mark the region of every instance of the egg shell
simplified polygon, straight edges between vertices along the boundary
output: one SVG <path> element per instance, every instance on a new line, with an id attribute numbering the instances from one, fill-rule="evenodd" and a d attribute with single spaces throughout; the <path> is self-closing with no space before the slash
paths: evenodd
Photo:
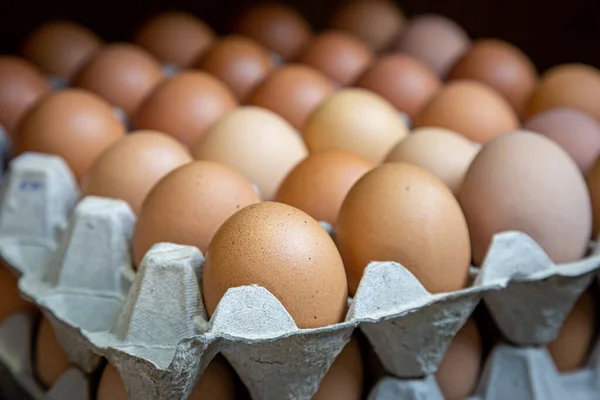
<path id="1" fill-rule="evenodd" d="M 486 145 L 475 158 L 465 176 L 458 198 L 466 217 L 470 232 L 473 260 L 476 265 L 481 265 L 488 250 L 493 234 L 514 230 L 523 232 L 533 238 L 555 263 L 573 262 L 580 259 L 586 251 L 591 232 L 592 213 L 589 194 L 584 179 L 575 163 L 559 145 L 544 136 L 532 132 L 520 131 L 504 135 Z"/>
<path id="2" fill-rule="evenodd" d="M 132 242 L 134 262 L 138 267 L 146 252 L 156 243 L 165 242 L 194 246 L 204 252 L 219 226 L 231 215 L 238 210 L 248 205 L 259 202 L 260 200 L 252 185 L 241 176 L 224 165 L 205 161 L 197 161 L 179 167 L 162 178 L 152 189 L 145 199 L 135 227 Z"/>
<path id="3" fill-rule="evenodd" d="M 311 400 L 360 400 L 362 397 L 364 380 L 363 361 L 358 340 L 353 336 L 348 344 L 342 350 L 334 362 L 321 382 L 318 390 Z"/>
<path id="4" fill-rule="evenodd" d="M 204 72 L 182 72 L 174 77 L 164 80 L 144 102 L 132 120 L 133 126 L 138 130 L 146 129 L 164 132 L 173 136 L 192 149 L 196 146 L 207 129 L 220 117 L 237 106 L 237 101 L 232 91 L 222 82 L 215 77 Z"/>
<path id="5" fill-rule="evenodd" d="M 43 317 L 39 323 L 37 337 L 35 347 L 35 356 L 34 360 L 35 366 L 35 372 L 38 379 L 46 388 L 50 388 L 58 379 L 70 366 L 70 362 L 67 355 L 59 343 L 54 330 L 48 319 Z"/>
<path id="6" fill-rule="evenodd" d="M 209 316 L 213 314 L 219 301 L 229 288 L 255 284 L 262 286 L 274 295 L 284 306 L 300 329 L 316 328 L 341 322 L 345 318 L 347 297 L 346 276 L 341 258 L 333 241 L 327 232 L 309 215 L 293 207 L 279 203 L 268 202 L 251 205 L 234 214 L 218 230 L 209 246 L 203 268 L 202 286 L 205 305 Z"/>
<path id="7" fill-rule="evenodd" d="M 333 149 L 339 149 L 353 152 L 376 164 L 381 163 L 393 147 L 409 133 L 404 120 L 393 106 L 383 98 L 367 90 L 354 88 L 339 91 L 328 98 L 309 118 L 303 130 L 304 139 L 311 153 Z"/>
<path id="8" fill-rule="evenodd" d="M 505 98 L 485 84 L 469 80 L 456 80 L 445 85 L 432 99 L 415 120 L 415 126 L 420 127 L 430 126 L 445 128 L 457 132 L 474 142 L 485 144 L 499 135 L 517 130 L 519 126 L 518 116 Z"/>
<path id="9" fill-rule="evenodd" d="M 18 288 L 18 278 L 7 266 L 0 263 L 0 325 L 7 318 L 21 311 L 31 311 L 35 310 L 35 305 L 30 302 L 23 299 L 20 294 Z"/>
<path id="10" fill-rule="evenodd" d="M 449 189 L 437 177 L 420 168 L 406 163 L 392 163 L 382 165 L 365 174 L 350 190 L 341 208 L 336 226 L 336 241 L 346 267 L 350 295 L 354 295 L 366 266 L 372 261 L 396 261 L 409 270 L 430 293 L 448 292 L 464 288 L 467 284 L 470 261 L 469 235 L 466 222 L 459 205 Z"/>

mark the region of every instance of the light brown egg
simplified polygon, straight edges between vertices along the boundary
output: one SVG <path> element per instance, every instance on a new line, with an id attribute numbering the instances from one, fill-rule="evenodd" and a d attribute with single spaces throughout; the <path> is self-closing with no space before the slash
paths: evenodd
<path id="1" fill-rule="evenodd" d="M 548 345 L 548 349 L 552 357 L 559 372 L 564 373 L 571 372 L 583 367 L 588 359 L 594 343 L 595 335 L 595 331 L 597 324 L 597 309 L 594 296 L 592 290 L 589 289 L 584 292 L 576 303 L 564 322 L 560 330 L 556 339 Z"/>
<path id="2" fill-rule="evenodd" d="M 321 382 L 319 389 L 311 400 L 358 400 L 362 399 L 364 377 L 363 362 L 358 341 L 354 335 L 350 341 L 344 348 L 338 356 Z"/>
<path id="3" fill-rule="evenodd" d="M 346 89 L 338 92 L 329 97 L 309 118 L 303 130 L 303 136 L 311 153 L 333 149 L 339 149 L 353 152 L 376 164 L 381 163 L 393 147 L 408 135 L 408 129 L 404 120 L 393 106 L 383 98 L 373 93 L 363 89 Z"/>
<path id="4" fill-rule="evenodd" d="M 308 155 L 307 150 L 300 136 L 283 118 L 272 112 L 258 107 L 247 106 L 241 107 L 219 119 L 207 132 L 192 154 L 197 159 L 217 162 L 227 165 L 240 173 L 253 183 L 257 185 L 264 200 L 272 200 L 280 184 L 294 166 Z"/>
<path id="5" fill-rule="evenodd" d="M 111 146 L 96 160 L 82 180 L 82 196 L 90 195 L 121 199 L 129 204 L 134 213 L 138 214 L 145 198 L 154 185 L 162 178 L 173 170 L 193 160 L 188 149 L 173 138 L 163 133 L 152 131 L 136 131 L 120 139 Z"/>
<path id="6" fill-rule="evenodd" d="M 10 134 L 14 133 L 20 120 L 35 103 L 46 94 L 50 92 L 50 88 L 43 75 L 34 65 L 23 59 L 11 56 L 0 56 L 0 123 Z"/>
<path id="7" fill-rule="evenodd" d="M 199 60 L 196 64 L 197 67 L 217 77 L 227 84 L 232 90 L 239 100 L 244 100 L 257 85 L 261 83 L 274 68 L 269 51 L 259 43 L 247 37 L 232 35 L 223 38 L 211 47 Z"/>
<path id="8" fill-rule="evenodd" d="M 163 62 L 182 67 L 189 67 L 208 49 L 215 39 L 215 32 L 202 21 L 190 14 L 176 11 L 162 13 L 146 21 L 135 34 L 134 42 L 143 47 L 156 57 Z"/>
<path id="9" fill-rule="evenodd" d="M 466 286 L 470 264 L 470 254 L 469 235 L 464 215 L 452 193 L 437 177 L 420 168 L 406 163 L 392 163 L 379 166 L 366 174 L 350 190 L 341 208 L 336 227 L 336 240 L 345 265 L 348 278 L 349 293 L 354 296 L 364 270 L 371 261 L 396 261 L 409 270 L 431 294 L 458 290 Z"/>
<path id="10" fill-rule="evenodd" d="M 396 54 L 391 54 L 378 59 L 374 63 L 358 81 L 356 86 L 370 90 L 380 95 L 390 102 L 399 110 L 407 114 L 413 120 L 437 92 L 441 85 L 439 78 L 424 64 L 411 56 Z"/>
<path id="11" fill-rule="evenodd" d="M 584 175 L 588 173 L 600 153 L 600 125 L 593 117 L 575 109 L 565 108 L 556 108 L 542 112 L 527 120 L 523 126 L 525 129 L 542 134 L 558 143 L 575 161 Z"/>
<path id="12" fill-rule="evenodd" d="M 479 150 L 479 146 L 456 133 L 442 128 L 417 128 L 407 138 L 402 141 L 391 151 L 386 160 L 387 163 L 408 163 L 423 168 L 437 177 L 445 183 L 455 195 L 457 195 L 467 170 Z"/>
<path id="13" fill-rule="evenodd" d="M 592 204 L 593 222 L 592 235 L 591 239 L 596 240 L 600 234 L 600 157 L 598 157 L 587 175 L 587 183 Z"/>
<path id="14" fill-rule="evenodd" d="M 463 80 L 457 80 L 449 83 L 442 88 L 416 118 L 415 123 L 417 127 L 431 126 L 445 128 L 461 134 L 471 141 L 484 144 L 498 136 L 518 129 L 519 125 L 518 117 L 508 102 L 502 96 L 486 85 L 475 81 Z"/>
<path id="15" fill-rule="evenodd" d="M 594 67 L 582 64 L 565 64 L 550 69 L 542 75 L 539 85 L 530 98 L 525 109 L 525 117 L 530 117 L 538 113 L 552 108 L 563 107 L 568 107 L 578 109 L 592 116 L 600 122 L 600 72 Z"/>
<path id="16" fill-rule="evenodd" d="M 40 320 L 35 347 L 35 357 L 34 359 L 36 376 L 41 384 L 48 388 L 50 388 L 70 366 L 70 362 L 67 355 L 59 343 L 54 330 L 48 319 L 44 317 Z"/>
<path id="17" fill-rule="evenodd" d="M 23 55 L 47 73 L 66 78 L 71 78 L 99 48 L 102 44 L 101 39 L 91 31 L 78 24 L 66 21 L 53 21 L 44 24 L 35 29 L 25 40 L 22 50 Z"/>
<path id="18" fill-rule="evenodd" d="M 34 304 L 22 298 L 18 289 L 18 277 L 8 267 L 0 263 L 0 325 L 7 318 L 21 311 L 32 311 L 36 308 Z"/>
<path id="19" fill-rule="evenodd" d="M 469 319 L 457 334 L 447 349 L 435 375 L 438 385 L 445 399 L 450 400 L 463 400 L 473 394 L 479 378 L 481 368 L 482 354 L 482 347 L 481 338 L 476 324 L 473 320 Z"/>
<path id="20" fill-rule="evenodd" d="M 247 36 L 256 40 L 282 57 L 284 61 L 291 61 L 297 59 L 307 46 L 312 38 L 311 28 L 308 22 L 300 13 L 285 4 L 279 3 L 266 2 L 255 5 L 246 11 L 235 24 L 234 31 L 242 35 Z"/>
<path id="21" fill-rule="evenodd" d="M 330 30 L 322 33 L 315 39 L 301 57 L 300 62 L 313 67 L 321 71 L 336 82 L 344 86 L 348 86 L 353 85 L 366 70 L 374 60 L 374 56 L 367 46 L 356 37 L 348 33 L 341 31 Z"/>
<path id="22" fill-rule="evenodd" d="M 531 132 L 521 131 L 504 135 L 487 144 L 474 159 L 464 179 L 458 198 L 466 217 L 470 232 L 473 260 L 476 265 L 482 264 L 494 234 L 514 230 L 524 232 L 534 239 L 556 263 L 576 261 L 584 255 L 590 237 L 592 216 L 590 198 L 584 179 L 575 163 L 559 145 L 544 136 Z"/>
<path id="23" fill-rule="evenodd" d="M 204 252 L 218 228 L 228 217 L 241 208 L 260 201 L 258 196 L 251 183 L 226 166 L 212 162 L 200 161 L 186 164 L 174 170 L 162 178 L 149 192 L 142 206 L 135 228 L 132 241 L 134 263 L 139 266 L 144 254 L 156 243 L 165 242 L 194 246 Z"/>
<path id="24" fill-rule="evenodd" d="M 518 113 L 522 111 L 527 101 L 537 85 L 538 78 L 536 69 L 529 57 L 517 47 L 507 42 L 496 39 L 481 39 L 476 41 L 467 53 L 459 60 L 450 73 L 449 79 L 470 79 L 480 81 L 488 85 L 504 96 Z"/>
<path id="25" fill-rule="evenodd" d="M 266 289 L 278 299 L 301 329 L 317 328 L 341 322 L 345 318 L 347 297 L 346 275 L 340 254 L 328 233 L 309 215 L 293 207 L 279 203 L 268 202 L 251 205 L 234 214 L 218 230 L 209 246 L 204 263 L 202 285 L 205 305 L 209 316 L 213 314 L 220 300 L 229 288 L 256 284 Z"/>
<path id="26" fill-rule="evenodd" d="M 398 52 L 406 53 L 422 61 L 435 73 L 441 77 L 445 77 L 456 62 L 468 49 L 471 44 L 470 40 L 466 32 L 457 24 L 453 21 L 440 15 L 432 14 L 426 14 L 412 18 L 406 26 L 398 43 L 397 48 Z"/>
<path id="27" fill-rule="evenodd" d="M 172 135 L 190 148 L 194 148 L 208 128 L 219 118 L 237 106 L 237 101 L 234 95 L 226 85 L 213 76 L 203 72 L 184 72 L 164 81 L 155 90 L 142 105 L 132 120 L 135 129 L 144 129 L 157 130 Z"/>
<path id="28" fill-rule="evenodd" d="M 318 70 L 304 65 L 295 64 L 281 67 L 271 73 L 266 79 L 252 94 L 248 100 L 248 104 L 263 107 L 272 111 L 283 117 L 297 129 L 301 130 L 311 113 L 328 97 L 335 91 L 335 85 L 330 79 Z"/>
<path id="29" fill-rule="evenodd" d="M 51 94 L 40 101 L 22 121 L 19 127 L 14 145 L 14 154 L 18 155 L 27 152 L 38 152 L 59 155 L 66 161 L 77 179 L 80 179 L 94 162 L 104 151 L 125 134 L 125 128 L 108 103 L 99 97 L 89 92 L 78 89 L 69 89 Z"/>
<path id="30" fill-rule="evenodd" d="M 330 26 L 335 29 L 344 30 L 354 34 L 367 44 L 373 51 L 378 52 L 389 49 L 398 38 L 403 27 L 404 27 L 405 19 L 401 9 L 392 1 L 388 0 L 353 0 L 341 7 L 333 16 Z"/>
<path id="31" fill-rule="evenodd" d="M 122 43 L 107 45 L 96 53 L 84 67 L 75 76 L 73 85 L 88 90 L 97 94 L 122 110 L 130 117 L 134 114 L 145 99 L 164 77 L 162 67 L 158 61 L 153 56 L 137 45 Z"/>
<path id="32" fill-rule="evenodd" d="M 275 200 L 295 207 L 307 213 L 317 220 L 326 222 L 330 224 L 335 224 L 342 204 L 348 192 L 358 179 L 374 167 L 372 163 L 353 153 L 341 150 L 329 150 L 311 155 L 297 165 L 285 178 L 278 190 Z"/>

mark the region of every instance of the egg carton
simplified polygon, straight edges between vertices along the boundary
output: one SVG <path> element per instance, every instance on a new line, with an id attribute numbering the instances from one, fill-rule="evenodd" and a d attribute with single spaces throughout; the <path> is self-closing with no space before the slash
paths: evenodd
<path id="1" fill-rule="evenodd" d="M 600 264 L 600 256 L 595 254 L 577 263 L 555 265 L 532 239 L 518 231 L 496 235 L 484 265 L 475 271 L 473 285 L 453 293 L 429 294 L 408 270 L 395 262 L 374 262 L 368 266 L 344 322 L 318 329 L 298 329 L 290 315 L 276 298 L 261 286 L 246 286 L 229 289 L 208 321 L 200 292 L 203 256 L 196 248 L 171 244 L 157 244 L 149 251 L 136 274 L 130 265 L 129 242 L 135 221 L 129 208 L 123 201 L 91 197 L 81 200 L 72 212 L 68 226 L 63 228 L 78 194 L 66 167 L 57 157 L 28 154 L 12 162 L 4 196 L 8 200 L 25 196 L 17 189 L 35 175 L 42 192 L 16 201 L 21 207 L 12 208 L 8 220 L 21 220 L 31 228 L 28 235 L 5 221 L 5 206 L 0 207 L 0 254 L 16 269 L 24 273 L 20 283 L 21 292 L 36 303 L 52 321 L 62 345 L 73 361 L 84 371 L 96 369 L 103 356 L 116 365 L 132 399 L 186 398 L 215 354 L 222 353 L 236 370 L 255 399 L 309 399 L 316 392 L 320 381 L 355 329 L 362 329 L 388 372 L 395 377 L 407 380 L 433 375 L 450 342 L 483 296 L 503 332 L 516 343 L 547 343 L 555 337 L 564 319 L 579 296 L 591 282 Z M 50 235 L 41 235 L 62 227 L 60 239 Z M 31 243 L 38 243 L 37 250 L 32 252 Z"/>

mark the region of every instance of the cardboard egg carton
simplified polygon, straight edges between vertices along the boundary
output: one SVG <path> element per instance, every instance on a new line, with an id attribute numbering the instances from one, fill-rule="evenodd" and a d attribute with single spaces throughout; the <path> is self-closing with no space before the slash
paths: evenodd
<path id="1" fill-rule="evenodd" d="M 24 233 L 5 221 L 4 205 L 0 209 L 0 253 L 14 268 L 25 273 L 20 282 L 21 292 L 40 306 L 52 321 L 63 346 L 73 361 L 84 371 L 92 371 L 105 356 L 120 372 L 132 399 L 186 398 L 214 355 L 221 352 L 236 370 L 255 399 L 310 399 L 330 366 L 357 327 L 363 330 L 388 373 L 403 380 L 433 375 L 450 342 L 483 296 L 503 332 L 517 343 L 545 343 L 553 338 L 579 295 L 588 286 L 600 264 L 600 256 L 594 255 L 577 263 L 556 266 L 533 240 L 521 233 L 509 232 L 495 236 L 489 255 L 481 270 L 476 269 L 472 286 L 453 293 L 429 294 L 408 270 L 395 262 L 373 262 L 367 268 L 344 322 L 318 329 L 299 329 L 279 301 L 264 288 L 256 285 L 229 289 L 208 321 L 201 296 L 202 255 L 196 248 L 171 244 L 156 244 L 145 257 L 136 274 L 130 265 L 129 242 L 135 221 L 129 207 L 122 201 L 91 197 L 85 198 L 70 212 L 78 195 L 75 187 L 65 183 L 66 167 L 56 156 L 26 155 L 12 162 L 6 185 L 5 200 L 24 195 L 17 190 L 28 175 L 46 183 L 29 199 L 20 199 L 17 213 L 31 229 Z M 62 229 L 62 235 L 51 244 L 50 235 L 38 238 L 50 228 L 40 229 L 39 215 Z M 17 237 L 40 244 L 37 253 Z M 71 214 L 67 228 L 62 222 Z"/>

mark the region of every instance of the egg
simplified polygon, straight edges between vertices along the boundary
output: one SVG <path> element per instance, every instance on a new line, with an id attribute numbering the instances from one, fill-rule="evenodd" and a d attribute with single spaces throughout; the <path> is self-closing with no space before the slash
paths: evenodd
<path id="1" fill-rule="evenodd" d="M 563 107 L 567 107 L 574 108 L 587 113 L 600 121 L 600 72 L 594 67 L 582 64 L 563 64 L 550 69 L 543 74 L 541 78 L 538 86 L 528 101 L 525 111 L 525 117 L 530 117 L 538 113 L 552 108 Z"/>
<path id="2" fill-rule="evenodd" d="M 132 116 L 144 100 L 164 77 L 162 67 L 156 59 L 140 47 L 136 45 L 124 43 L 117 43 L 106 46 L 96 53 L 74 78 L 73 85 L 91 91 L 102 97 L 125 112 L 128 116 Z"/>
<path id="3" fill-rule="evenodd" d="M 17 132 L 14 145 L 14 154 L 18 155 L 27 152 L 38 152 L 58 155 L 64 159 L 78 180 L 84 175 L 92 164 L 104 151 L 125 134 L 125 128 L 106 101 L 91 93 L 80 89 L 69 89 L 54 93 L 42 99 L 28 114 L 22 121 Z"/>
<path id="4" fill-rule="evenodd" d="M 159 132 L 151 131 L 137 131 L 120 139 L 110 147 L 96 160 L 82 180 L 82 196 L 90 195 L 120 199 L 126 201 L 134 212 L 138 214 L 145 198 L 154 185 L 162 178 L 173 170 L 193 160 L 188 149 L 170 136 Z"/>
<path id="5" fill-rule="evenodd" d="M 417 128 L 410 135 L 393 149 L 387 157 L 386 162 L 401 163 L 408 163 L 423 168 L 437 177 L 445 183 L 455 195 L 457 195 L 467 170 L 479 150 L 479 146 L 456 133 L 442 128 Z"/>
<path id="6" fill-rule="evenodd" d="M 252 39 L 241 36 L 231 35 L 221 39 L 209 49 L 203 57 L 196 63 L 197 67 L 219 78 L 230 87 L 239 100 L 244 101 L 252 90 L 265 79 L 274 67 L 269 51 L 259 43 Z"/>
<path id="7" fill-rule="evenodd" d="M 515 110 L 519 113 L 523 110 L 527 101 L 537 85 L 538 78 L 536 69 L 529 57 L 517 47 L 505 41 L 494 39 L 480 39 L 474 43 L 468 52 L 459 60 L 450 73 L 449 79 L 470 79 L 480 81 L 490 86 L 507 99 Z"/>
<path id="8" fill-rule="evenodd" d="M 393 106 L 383 98 L 367 90 L 354 88 L 341 90 L 331 96 L 310 116 L 303 130 L 303 136 L 311 153 L 333 149 L 346 150 L 357 154 L 376 164 L 381 163 L 394 146 L 407 136 L 408 129 L 404 120 Z"/>
<path id="9" fill-rule="evenodd" d="M 298 64 L 288 64 L 272 72 L 266 79 L 252 94 L 248 100 L 248 104 L 262 107 L 271 110 L 284 118 L 297 129 L 301 130 L 311 113 L 327 98 L 335 91 L 335 83 L 317 69 Z"/>
<path id="10" fill-rule="evenodd" d="M 9 317 L 19 312 L 25 311 L 26 312 L 35 310 L 35 305 L 32 303 L 22 298 L 18 289 L 18 277 L 7 266 L 0 263 L 0 324 Z"/>
<path id="11" fill-rule="evenodd" d="M 216 120 L 237 106 L 237 101 L 232 91 L 223 83 L 213 76 L 203 72 L 184 72 L 162 82 L 144 102 L 132 120 L 134 128 L 140 130 L 145 129 L 162 131 L 171 135 L 192 149 L 196 146 L 205 132 Z"/>
<path id="12" fill-rule="evenodd" d="M 555 108 L 540 113 L 526 121 L 523 125 L 524 129 L 540 133 L 553 140 L 561 146 L 576 162 L 583 174 L 587 174 L 591 168 L 600 153 L 600 124 L 592 117 L 582 112 L 575 109 L 565 108 Z"/>
<path id="13" fill-rule="evenodd" d="M 205 305 L 209 316 L 213 315 L 221 298 L 229 288 L 256 284 L 266 289 L 280 301 L 300 329 L 316 328 L 342 322 L 346 312 L 347 293 L 346 278 L 341 257 L 330 235 L 309 215 L 293 207 L 281 203 L 267 202 L 248 206 L 234 214 L 219 228 L 209 246 L 203 268 L 202 287 Z"/>
<path id="14" fill-rule="evenodd" d="M 284 180 L 278 190 L 275 200 L 295 207 L 307 213 L 317 220 L 326 222 L 334 225 L 343 201 L 348 192 L 358 179 L 374 167 L 372 163 L 353 153 L 340 150 L 330 150 L 311 155 L 294 167 Z"/>
<path id="15" fill-rule="evenodd" d="M 480 374 L 482 358 L 482 345 L 481 338 L 476 323 L 470 318 L 456 335 L 447 349 L 435 375 L 439 388 L 445 399 L 450 400 L 462 400 L 472 395 L 476 387 Z"/>
<path id="16" fill-rule="evenodd" d="M 391 163 L 379 166 L 367 173 L 352 187 L 342 205 L 336 225 L 336 241 L 345 265 L 348 278 L 349 294 L 355 294 L 364 270 L 371 261 L 394 261 L 400 263 L 412 273 L 430 293 L 438 293 L 459 290 L 467 285 L 470 262 L 469 234 L 465 218 L 457 201 L 443 182 L 428 172 L 418 167 L 403 163 Z"/>
<path id="17" fill-rule="evenodd" d="M 356 86 L 370 90 L 380 95 L 390 102 L 399 110 L 407 114 L 409 118 L 414 119 L 437 92 L 441 86 L 439 78 L 424 64 L 411 56 L 396 54 L 391 54 L 379 58 L 359 79 Z"/>
<path id="18" fill-rule="evenodd" d="M 238 108 L 217 121 L 207 132 L 194 151 L 194 159 L 218 162 L 229 166 L 257 185 L 264 200 L 272 200 L 280 184 L 295 165 L 307 156 L 307 150 L 300 136 L 283 118 L 268 110 L 252 106 L 247 106 Z"/>
<path id="19" fill-rule="evenodd" d="M 461 134 L 471 141 L 484 144 L 502 134 L 513 131 L 519 128 L 519 122 L 518 117 L 508 102 L 503 97 L 488 86 L 475 81 L 465 80 L 456 80 L 445 85 L 433 98 L 417 117 L 414 124 L 418 127 L 431 126 L 445 128 Z"/>
<path id="20" fill-rule="evenodd" d="M 397 51 L 410 55 L 422 61 L 435 73 L 441 77 L 445 77 L 450 70 L 461 56 L 467 51 L 471 44 L 471 42 L 466 32 L 457 24 L 453 21 L 440 15 L 432 14 L 426 14 L 414 17 L 407 24 L 397 45 Z"/>
<path id="21" fill-rule="evenodd" d="M 348 344 L 342 350 L 322 380 L 318 390 L 311 400 L 358 400 L 362 399 L 364 379 L 363 362 L 358 340 L 353 336 Z"/>
<path id="22" fill-rule="evenodd" d="M 291 61 L 296 59 L 302 52 L 306 48 L 312 37 L 311 27 L 304 17 L 298 12 L 289 6 L 279 3 L 266 2 L 257 4 L 245 11 L 234 26 L 234 32 L 254 39 L 261 43 L 269 49 L 281 56 L 286 61 Z"/>
<path id="23" fill-rule="evenodd" d="M 594 296 L 592 290 L 588 289 L 581 296 L 576 303 L 564 322 L 555 340 L 548 345 L 548 349 L 559 372 L 564 373 L 572 372 L 583 367 L 588 359 L 592 350 L 594 344 L 597 321 L 597 309 Z"/>
<path id="24" fill-rule="evenodd" d="M 315 39 L 301 57 L 300 62 L 318 69 L 330 78 L 341 85 L 346 86 L 353 85 L 374 60 L 374 56 L 367 46 L 356 37 L 342 31 L 329 30 L 322 33 Z"/>
<path id="25" fill-rule="evenodd" d="M 470 232 L 473 260 L 476 265 L 481 265 L 488 250 L 493 235 L 506 231 L 521 231 L 533 238 L 555 263 L 574 262 L 584 256 L 590 236 L 592 216 L 590 198 L 584 179 L 575 163 L 559 145 L 542 135 L 525 131 L 519 131 L 502 136 L 484 146 L 472 162 L 465 176 L 458 198 L 466 217 Z"/>
<path id="26" fill-rule="evenodd" d="M 214 162 L 198 161 L 183 165 L 167 174 L 151 189 L 142 205 L 133 234 L 132 245 L 134 264 L 139 266 L 146 252 L 156 243 L 165 242 L 194 246 L 205 252 L 213 236 L 221 224 L 236 211 L 260 200 L 251 183 L 226 166 Z"/>
<path id="27" fill-rule="evenodd" d="M 34 65 L 23 59 L 11 56 L 0 56 L 0 123 L 11 135 L 15 131 L 20 120 L 37 101 L 50 92 L 50 88 L 42 74 Z"/>
<path id="28" fill-rule="evenodd" d="M 101 39 L 94 33 L 82 26 L 68 21 L 51 21 L 40 26 L 30 33 L 22 46 L 22 55 L 41 68 L 44 72 L 61 77 L 68 78 L 72 77 L 84 64 L 102 45 Z"/>
<path id="29" fill-rule="evenodd" d="M 215 39 L 215 32 L 202 21 L 190 14 L 178 11 L 171 11 L 159 14 L 145 22 L 135 34 L 133 41 L 146 49 L 161 61 L 170 64 L 180 67 L 189 67 L 208 49 Z"/>
<path id="30" fill-rule="evenodd" d="M 57 338 L 54 330 L 50 322 L 47 318 L 43 317 L 39 323 L 37 336 L 35 346 L 34 366 L 36 375 L 41 384 L 50 389 L 65 371 L 69 368 L 70 364 L 69 358 L 61 346 Z"/>
<path id="31" fill-rule="evenodd" d="M 592 205 L 593 221 L 592 236 L 591 239 L 596 240 L 600 234 L 600 157 L 598 157 L 587 175 L 586 179 L 591 199 Z"/>
<path id="32" fill-rule="evenodd" d="M 398 38 L 405 22 L 404 16 L 400 8 L 393 2 L 389 0 L 353 0 L 341 7 L 334 15 L 331 21 L 330 26 L 335 29 L 344 30 L 354 34 L 369 46 L 373 51 L 378 52 L 389 49 Z"/>

